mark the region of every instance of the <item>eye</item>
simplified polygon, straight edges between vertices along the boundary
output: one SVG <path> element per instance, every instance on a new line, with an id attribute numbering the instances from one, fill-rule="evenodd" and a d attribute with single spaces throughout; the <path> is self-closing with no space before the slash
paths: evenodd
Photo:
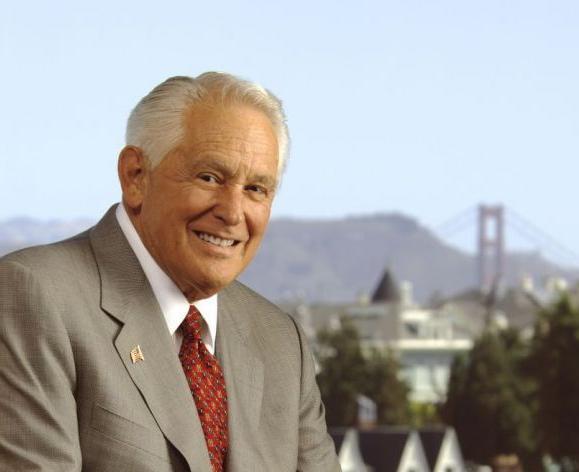
<path id="1" fill-rule="evenodd" d="M 269 192 L 267 188 L 263 186 L 259 185 L 247 185 L 246 187 L 245 185 L 245 190 L 249 192 L 253 197 L 258 199 L 262 199 L 268 196 Z"/>
<path id="2" fill-rule="evenodd" d="M 206 173 L 201 173 L 203 174 L 199 174 L 198 178 L 208 183 L 218 183 L 219 181 L 219 179 L 214 174 Z"/>

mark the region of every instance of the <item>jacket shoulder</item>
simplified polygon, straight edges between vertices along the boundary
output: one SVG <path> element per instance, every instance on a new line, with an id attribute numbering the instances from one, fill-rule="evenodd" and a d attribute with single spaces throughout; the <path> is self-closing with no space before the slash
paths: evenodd
<path id="1" fill-rule="evenodd" d="M 291 316 L 269 300 L 240 282 L 234 281 L 225 291 L 230 309 L 235 315 L 245 319 L 254 341 L 270 357 L 284 356 L 297 359 L 301 356 L 307 342 L 300 326 Z"/>
<path id="2" fill-rule="evenodd" d="M 254 319 L 258 322 L 263 322 L 269 324 L 278 324 L 295 331 L 295 320 L 275 304 L 249 287 L 238 281 L 234 281 L 227 289 L 227 295 L 235 298 L 238 304 L 251 308 L 251 312 L 255 313 Z"/>
<path id="3" fill-rule="evenodd" d="M 49 244 L 30 247 L 15 251 L 0 258 L 0 271 L 10 273 L 16 270 L 30 273 L 47 288 L 52 287 L 62 291 L 69 285 L 74 285 L 82 279 L 92 273 L 96 274 L 96 267 L 93 254 L 88 235 L 88 230 L 69 239 Z"/>
<path id="4" fill-rule="evenodd" d="M 27 266 L 41 265 L 54 259 L 70 257 L 74 257 L 79 250 L 86 250 L 89 243 L 89 229 L 70 238 L 47 244 L 26 247 L 6 254 L 0 258 L 0 263 L 12 262 Z"/>

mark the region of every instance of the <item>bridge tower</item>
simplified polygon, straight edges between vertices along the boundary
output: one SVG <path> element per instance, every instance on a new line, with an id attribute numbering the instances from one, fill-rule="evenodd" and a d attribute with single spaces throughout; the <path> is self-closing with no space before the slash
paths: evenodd
<path id="1" fill-rule="evenodd" d="M 504 210 L 502 205 L 489 206 L 485 205 L 479 205 L 478 244 L 478 270 L 479 288 L 484 292 L 488 292 L 499 283 L 504 273 L 504 252 L 505 248 L 504 225 Z"/>

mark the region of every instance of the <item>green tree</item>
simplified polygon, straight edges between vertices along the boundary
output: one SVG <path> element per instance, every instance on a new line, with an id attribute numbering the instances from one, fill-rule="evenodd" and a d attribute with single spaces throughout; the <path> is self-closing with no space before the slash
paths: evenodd
<path id="1" fill-rule="evenodd" d="M 341 329 L 333 330 L 323 330 L 318 335 L 320 365 L 321 371 L 317 378 L 323 400 L 326 408 L 326 420 L 329 426 L 351 426 L 355 424 L 357 416 L 357 406 L 356 399 L 358 394 L 362 392 L 362 387 L 366 371 L 366 366 L 360 345 L 359 333 L 353 324 L 347 317 L 341 319 Z"/>
<path id="2" fill-rule="evenodd" d="M 567 464 L 567 470 L 579 470 L 579 308 L 573 304 L 567 295 L 563 295 L 557 302 L 542 311 L 536 328 L 530 365 L 538 384 L 538 403 L 537 428 L 540 433 L 539 441 L 542 451 L 560 462 Z"/>
<path id="3" fill-rule="evenodd" d="M 488 330 L 477 340 L 468 356 L 456 358 L 452 366 L 447 399 L 442 411 L 443 418 L 455 427 L 466 457 L 477 462 L 488 463 L 498 454 L 516 453 L 528 464 L 535 463 L 536 458 L 534 454 L 536 447 L 533 420 L 533 396 L 535 387 L 533 381 L 525 375 L 524 368 L 528 349 L 520 339 L 518 333 L 512 330 L 497 332 Z"/>
<path id="4" fill-rule="evenodd" d="M 341 327 L 336 330 L 323 330 L 318 335 L 319 355 L 321 371 L 318 377 L 318 382 L 326 409 L 326 421 L 331 426 L 354 426 L 357 419 L 357 398 L 361 393 L 376 402 L 378 417 L 378 423 L 396 425 L 407 424 L 409 420 L 408 387 L 399 377 L 399 364 L 392 353 L 373 349 L 365 356 L 361 348 L 359 334 L 355 326 L 349 318 L 345 317 L 341 319 Z"/>
<path id="5" fill-rule="evenodd" d="M 441 408 L 441 415 L 446 423 L 453 425 L 455 429 L 462 428 L 464 423 L 465 409 L 464 411 L 466 385 L 468 356 L 464 354 L 458 354 L 454 359 L 451 368 L 448 384 L 446 401 Z"/>
<path id="6" fill-rule="evenodd" d="M 378 416 L 378 424 L 399 425 L 409 424 L 410 420 L 410 410 L 408 400 L 409 387 L 399 376 L 400 366 L 398 361 L 391 351 L 384 352 L 377 349 L 372 349 L 369 354 L 366 361 L 366 375 L 362 385 L 364 394 L 370 398 L 376 403 Z"/>

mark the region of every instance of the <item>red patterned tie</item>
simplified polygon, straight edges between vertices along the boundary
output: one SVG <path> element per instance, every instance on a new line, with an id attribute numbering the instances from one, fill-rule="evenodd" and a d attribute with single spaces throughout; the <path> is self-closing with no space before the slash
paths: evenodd
<path id="1" fill-rule="evenodd" d="M 183 339 L 179 355 L 194 400 L 197 408 L 214 472 L 222 472 L 228 445 L 227 414 L 227 397 L 223 373 L 218 361 L 207 349 L 201 337 L 202 320 L 199 311 L 191 304 L 188 314 L 181 325 Z"/>

